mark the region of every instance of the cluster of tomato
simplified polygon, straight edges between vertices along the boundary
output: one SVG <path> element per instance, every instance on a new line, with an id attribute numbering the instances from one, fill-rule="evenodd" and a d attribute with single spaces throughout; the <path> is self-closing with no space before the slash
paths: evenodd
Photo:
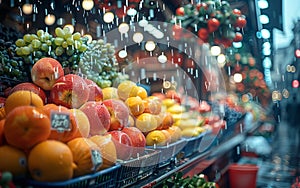
<path id="1" fill-rule="evenodd" d="M 177 22 L 174 26 L 174 30 L 176 34 L 175 38 L 181 38 L 182 30 L 183 28 L 195 33 L 204 43 L 211 43 L 228 47 L 232 45 L 232 42 L 239 42 L 243 40 L 242 29 L 246 26 L 247 22 L 246 18 L 239 9 L 231 9 L 227 2 L 223 2 L 217 6 L 215 3 L 212 5 L 211 0 L 206 2 L 202 2 L 195 5 L 190 4 L 180 7 L 176 9 L 176 13 Z"/>

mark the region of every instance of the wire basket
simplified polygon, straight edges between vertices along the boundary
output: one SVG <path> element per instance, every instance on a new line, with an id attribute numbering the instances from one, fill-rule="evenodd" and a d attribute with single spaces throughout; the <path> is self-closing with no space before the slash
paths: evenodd
<path id="1" fill-rule="evenodd" d="M 115 165 L 111 167 L 92 174 L 90 174 L 74 178 L 70 180 L 58 182 L 40 182 L 32 180 L 28 180 L 26 183 L 27 185 L 25 186 L 29 186 L 35 188 L 94 188 L 98 187 L 105 188 L 112 188 L 116 187 L 116 180 L 118 176 L 118 173 L 121 167 L 121 165 L 119 164 L 115 164 Z"/>
<path id="2" fill-rule="evenodd" d="M 117 185 L 118 188 L 123 187 L 129 186 L 135 183 L 139 180 L 143 179 L 149 176 L 153 173 L 157 166 L 159 161 L 160 155 L 160 151 L 155 150 L 151 149 L 145 148 L 143 155 L 140 156 L 136 158 L 120 162 L 121 166 L 120 172 L 118 176 Z"/>
<path id="3" fill-rule="evenodd" d="M 203 137 L 205 134 L 205 132 L 204 132 L 199 135 L 195 137 L 188 138 L 184 138 L 188 141 L 187 142 L 182 151 L 183 151 L 185 157 L 188 157 L 198 152 L 198 149 Z"/>
<path id="4" fill-rule="evenodd" d="M 153 149 L 161 152 L 159 160 L 159 163 L 158 168 L 165 166 L 170 164 L 172 160 L 175 160 L 176 155 L 180 152 L 181 152 L 183 148 L 184 148 L 187 143 L 187 140 L 185 139 L 181 139 L 177 141 L 166 146 L 147 146 L 147 148 Z"/>

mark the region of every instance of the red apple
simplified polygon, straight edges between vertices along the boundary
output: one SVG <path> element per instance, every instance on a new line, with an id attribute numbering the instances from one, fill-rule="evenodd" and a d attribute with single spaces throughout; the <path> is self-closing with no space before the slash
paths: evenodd
<path id="1" fill-rule="evenodd" d="M 88 101 L 89 94 L 89 90 L 88 86 L 82 77 L 79 76 L 74 74 L 69 74 L 59 78 L 53 86 L 50 92 L 50 101 L 55 104 L 64 106 L 68 108 L 78 108 Z"/>
<path id="2" fill-rule="evenodd" d="M 64 75 L 64 71 L 59 61 L 49 57 L 44 57 L 46 58 L 42 58 L 36 62 L 33 66 L 31 70 L 31 78 L 33 82 L 34 83 L 45 90 L 51 90 L 53 85 L 55 84 L 56 80 Z"/>
<path id="3" fill-rule="evenodd" d="M 121 131 L 115 130 L 116 131 L 111 131 L 107 133 L 112 135 L 112 139 L 116 147 L 117 153 L 117 158 L 123 160 L 129 160 L 132 155 L 132 142 L 130 138 L 126 133 Z"/>
<path id="4" fill-rule="evenodd" d="M 124 127 L 122 130 L 122 132 L 126 133 L 130 138 L 132 142 L 133 150 L 132 157 L 137 157 L 139 154 L 139 156 L 143 155 L 145 149 L 146 143 L 146 139 L 144 135 L 138 128 L 134 127 Z"/>
<path id="5" fill-rule="evenodd" d="M 116 99 L 106 99 L 108 100 L 104 100 L 103 103 L 107 108 L 110 114 L 111 119 L 110 124 L 110 131 L 115 130 L 121 130 L 126 126 L 128 125 L 129 117 L 129 110 L 125 103 L 123 101 Z"/>
<path id="6" fill-rule="evenodd" d="M 102 90 L 95 82 L 91 80 L 86 78 L 87 79 L 84 79 L 89 88 L 89 97 L 88 101 L 102 101 L 103 99 L 103 94 Z"/>
<path id="7" fill-rule="evenodd" d="M 98 135 L 102 135 L 106 133 L 109 130 L 110 126 L 110 114 L 108 110 L 104 104 L 102 102 L 88 101 L 80 107 L 80 110 L 84 112 L 88 118 L 89 119 L 90 127 L 90 134 L 91 136 Z"/>
<path id="8" fill-rule="evenodd" d="M 47 97 L 45 92 L 42 88 L 38 86 L 33 83 L 29 82 L 26 82 L 18 84 L 11 89 L 9 94 L 11 94 L 16 91 L 22 90 L 26 90 L 31 91 L 36 94 L 40 96 L 44 103 L 45 105 L 47 102 Z"/>

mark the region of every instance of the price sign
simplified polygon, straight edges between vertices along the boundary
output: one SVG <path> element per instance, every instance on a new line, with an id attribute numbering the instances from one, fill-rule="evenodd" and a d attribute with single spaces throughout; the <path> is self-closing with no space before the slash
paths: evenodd
<path id="1" fill-rule="evenodd" d="M 67 113 L 56 111 L 51 111 L 50 118 L 51 116 L 51 128 L 59 132 L 63 132 L 72 130 L 71 129 L 70 124 L 70 115 Z"/>
<path id="2" fill-rule="evenodd" d="M 101 166 L 103 162 L 102 157 L 100 151 L 96 150 L 91 150 L 91 154 L 93 166 L 92 170 L 95 171 Z"/>

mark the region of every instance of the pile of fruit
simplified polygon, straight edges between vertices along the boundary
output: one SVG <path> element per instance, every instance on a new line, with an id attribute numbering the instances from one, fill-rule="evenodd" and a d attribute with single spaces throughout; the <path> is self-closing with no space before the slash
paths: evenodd
<path id="1" fill-rule="evenodd" d="M 8 42 L 2 39 L 0 41 L 0 74 L 2 79 L 11 79 L 19 81 L 30 81 L 30 71 L 33 65 L 40 59 L 44 57 L 50 57 L 55 59 L 61 63 L 65 73 L 79 73 L 94 81 L 102 88 L 111 86 L 124 80 L 128 80 L 128 75 L 119 72 L 119 66 L 115 56 L 114 46 L 109 43 L 104 42 L 102 39 L 89 41 L 87 37 L 82 36 L 79 32 L 72 33 L 68 27 L 61 28 L 57 27 L 53 35 L 41 29 L 35 33 L 31 34 L 28 33 L 23 36 L 16 39 L 15 42 Z"/>
<path id="2" fill-rule="evenodd" d="M 64 181 L 76 177 L 92 173 L 112 166 L 119 160 L 127 160 L 143 155 L 146 146 L 164 146 L 177 141 L 183 137 L 195 136 L 204 131 L 204 122 L 199 111 L 195 114 L 191 115 L 185 110 L 180 97 L 175 91 L 169 91 L 165 94 L 158 94 L 149 96 L 144 88 L 128 80 L 122 82 L 116 87 L 101 88 L 92 80 L 72 73 L 66 74 L 60 62 L 53 58 L 45 57 L 40 59 L 33 65 L 30 73 L 32 82 L 24 82 L 16 85 L 9 91 L 6 97 L 1 97 L 0 120 L 0 159 L 0 172 L 8 171 L 18 177 L 29 177 L 34 180 L 43 182 Z M 195 131 L 187 134 L 183 127 L 183 121 L 187 122 L 190 117 L 196 121 Z"/>

